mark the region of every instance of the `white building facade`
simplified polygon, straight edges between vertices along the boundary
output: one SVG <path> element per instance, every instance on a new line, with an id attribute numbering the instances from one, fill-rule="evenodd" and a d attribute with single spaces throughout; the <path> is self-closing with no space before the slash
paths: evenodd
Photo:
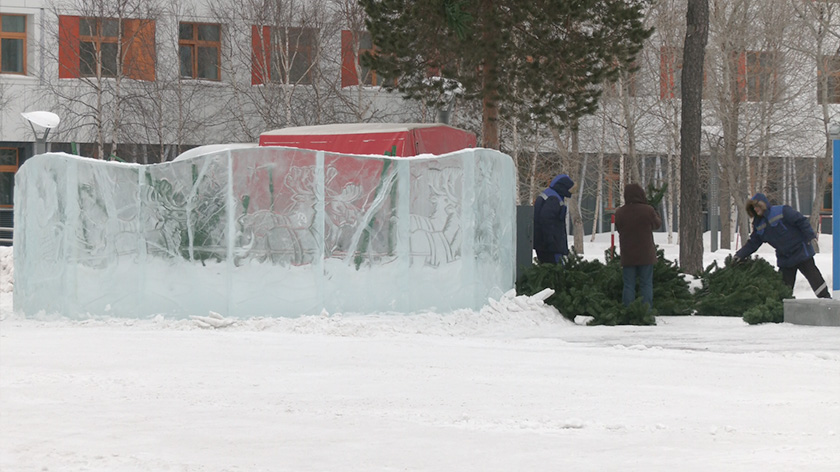
<path id="1" fill-rule="evenodd" d="M 169 160 L 195 145 L 234 142 L 256 142 L 260 132 L 289 126 L 351 122 L 434 122 L 435 112 L 379 87 L 385 79 L 358 63 L 359 53 L 373 48 L 364 26 L 364 12 L 354 0 L 309 0 L 302 2 L 206 0 L 1 0 L 0 15 L 0 208 L 11 209 L 13 177 L 16 170 L 35 150 L 35 133 L 20 113 L 39 109 L 56 113 L 62 121 L 49 135 L 51 148 L 97 158 L 152 163 Z M 721 184 L 733 209 L 750 193 L 760 189 L 808 214 L 831 210 L 824 205 L 813 206 L 830 172 L 827 144 L 827 124 L 834 119 L 840 99 L 839 5 L 832 1 L 773 0 L 768 2 L 710 1 L 710 31 L 704 84 L 704 179 L 708 179 L 708 157 L 715 155 L 720 166 Z M 606 214 L 620 204 L 623 183 L 633 180 L 671 187 L 663 208 L 674 228 L 678 211 L 680 76 L 685 24 L 685 0 L 662 0 L 651 7 L 648 22 L 656 31 L 637 60 L 638 70 L 606 88 L 598 113 L 582 120 L 575 150 L 565 149 L 563 139 L 546 139 L 551 130 L 525 131 L 526 126 L 502 120 L 502 150 L 512 155 L 550 156 L 535 165 L 517 156 L 519 195 L 524 204 L 554 174 L 575 169 L 584 188 L 580 195 L 585 229 L 608 226 Z M 480 115 L 466 103 L 451 124 L 478 132 Z"/>

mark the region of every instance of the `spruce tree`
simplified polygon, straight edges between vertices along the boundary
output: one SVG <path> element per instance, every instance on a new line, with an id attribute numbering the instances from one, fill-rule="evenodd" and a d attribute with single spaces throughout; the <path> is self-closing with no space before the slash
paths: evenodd
<path id="1" fill-rule="evenodd" d="M 572 2 L 545 0 L 432 0 L 420 2 L 404 0 L 359 0 L 369 17 L 366 23 L 377 52 L 362 56 L 362 61 L 383 77 L 397 78 L 396 82 L 387 80 L 384 86 L 397 89 L 407 97 L 433 102 L 454 84 L 450 81 L 428 81 L 431 74 L 460 82 L 466 96 L 483 102 L 483 146 L 499 149 L 498 121 L 500 108 L 507 104 L 523 106 L 531 118 L 559 128 L 596 109 L 603 82 L 616 79 L 620 70 L 629 66 L 652 31 L 642 24 L 647 0 L 581 0 Z"/>

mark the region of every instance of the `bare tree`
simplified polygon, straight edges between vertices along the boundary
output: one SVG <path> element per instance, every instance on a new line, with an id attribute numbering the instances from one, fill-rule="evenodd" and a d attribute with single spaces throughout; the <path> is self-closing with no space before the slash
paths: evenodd
<path id="1" fill-rule="evenodd" d="M 357 122 L 366 122 L 385 121 L 419 115 L 420 103 L 404 102 L 397 92 L 389 92 L 379 86 L 384 81 L 396 81 L 395 77 L 380 77 L 375 71 L 364 67 L 360 61 L 360 53 L 364 50 L 375 50 L 376 45 L 372 43 L 366 27 L 366 13 L 357 0 L 329 0 L 332 8 L 337 12 L 339 20 L 347 29 L 342 32 L 345 36 L 344 42 L 349 42 L 349 48 L 342 47 L 341 53 L 328 55 L 332 58 L 339 57 L 341 74 L 346 74 L 350 69 L 357 79 L 355 84 L 339 83 L 341 92 L 338 96 L 343 110 L 348 115 L 344 121 Z"/>
<path id="2" fill-rule="evenodd" d="M 146 151 L 137 153 L 135 160 L 143 163 L 168 161 L 184 151 L 184 147 L 207 142 L 206 130 L 214 128 L 213 114 L 204 113 L 204 109 L 218 93 L 218 88 L 204 81 L 180 78 L 178 49 L 173 42 L 147 42 L 145 47 L 154 48 L 150 52 L 156 59 L 157 64 L 177 66 L 166 68 L 158 68 L 155 80 L 136 82 L 138 97 L 126 105 L 132 120 L 126 134 L 131 142 L 138 143 Z M 156 28 L 157 36 L 164 38 L 177 38 L 181 19 L 185 17 L 184 6 L 177 4 L 165 6 Z"/>
<path id="3" fill-rule="evenodd" d="M 650 24 L 655 28 L 655 35 L 648 43 L 642 57 L 648 69 L 657 72 L 653 82 L 657 87 L 652 96 L 658 98 L 648 112 L 652 115 L 650 126 L 654 127 L 659 139 L 654 147 L 661 150 L 665 157 L 664 180 L 669 186 L 663 202 L 665 209 L 663 218 L 668 229 L 668 243 L 673 242 L 673 223 L 677 217 L 680 206 L 681 185 L 680 144 L 681 89 L 682 51 L 686 25 L 683 13 L 686 9 L 686 0 L 664 0 L 653 4 L 648 17 Z"/>
<path id="4" fill-rule="evenodd" d="M 734 0 L 727 2 L 716 2 L 711 15 L 712 41 L 709 50 L 711 67 L 707 74 L 708 95 L 712 110 L 709 123 L 722 127 L 721 148 L 718 154 L 722 181 L 721 210 L 723 247 L 728 247 L 730 239 L 729 223 L 737 220 L 741 241 L 749 235 L 749 218 L 743 207 L 744 199 L 756 192 L 769 192 L 777 187 L 777 177 L 781 177 L 781 188 L 777 189 L 780 197 L 798 195 L 793 163 L 796 156 L 808 143 L 813 94 L 813 83 L 801 61 L 802 54 L 791 54 L 797 49 L 806 50 L 812 47 L 792 20 L 788 2 L 783 0 L 756 2 L 749 0 Z M 717 142 L 710 141 L 710 147 L 716 146 Z"/>
<path id="5" fill-rule="evenodd" d="M 325 1 L 285 0 L 278 1 L 254 0 L 233 3 L 219 0 L 209 3 L 213 18 L 226 25 L 230 38 L 224 69 L 230 88 L 228 109 L 234 114 L 239 135 L 248 140 L 256 140 L 260 131 L 282 127 L 333 122 L 328 102 L 337 100 L 335 82 L 326 66 L 330 43 L 335 41 L 340 26 L 337 15 L 329 12 Z"/>
<path id="6" fill-rule="evenodd" d="M 817 87 L 819 108 L 817 121 L 822 130 L 824 138 L 822 157 L 813 160 L 813 196 L 810 223 L 814 228 L 818 228 L 823 196 L 826 192 L 831 171 L 831 138 L 828 132 L 829 125 L 832 119 L 832 103 L 837 99 L 835 90 L 838 85 L 836 79 L 840 71 L 840 32 L 836 27 L 838 6 L 835 2 L 828 0 L 809 2 L 801 2 L 790 0 L 787 4 L 797 15 L 797 28 L 808 33 L 802 36 L 810 40 L 800 47 L 794 46 L 794 50 L 798 55 L 813 60 L 816 65 Z"/>
<path id="7" fill-rule="evenodd" d="M 154 20 L 159 17 L 160 9 L 156 1 L 144 0 L 77 0 L 71 3 L 53 2 L 49 9 L 60 21 L 48 23 L 54 28 L 45 32 L 52 39 L 41 53 L 58 66 L 58 70 L 45 71 L 44 91 L 57 101 L 57 111 L 62 117 L 62 133 L 76 139 L 92 141 L 96 144 L 95 157 L 105 158 L 118 152 L 117 148 L 127 137 L 126 129 L 131 120 L 125 115 L 128 103 L 138 98 L 136 80 L 154 80 L 154 58 L 144 57 L 143 44 L 154 41 Z"/>

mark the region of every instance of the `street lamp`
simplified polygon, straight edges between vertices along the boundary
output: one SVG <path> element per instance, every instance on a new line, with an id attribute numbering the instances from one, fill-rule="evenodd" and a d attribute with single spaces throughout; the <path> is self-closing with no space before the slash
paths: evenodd
<path id="1" fill-rule="evenodd" d="M 840 123 L 832 122 L 828 124 L 828 133 L 832 143 L 833 158 L 832 173 L 832 245 L 833 272 L 832 281 L 833 298 L 837 300 L 840 293 L 840 215 L 838 215 L 838 207 L 840 207 L 840 190 L 837 185 L 840 184 Z"/>
<path id="2" fill-rule="evenodd" d="M 42 154 L 46 152 L 46 140 L 50 130 L 51 129 L 57 127 L 61 119 L 57 115 L 51 112 L 43 111 L 34 111 L 21 113 L 21 114 L 29 123 L 36 137 L 36 141 L 35 154 Z M 36 125 L 44 129 L 43 135 L 40 137 L 35 128 Z"/>

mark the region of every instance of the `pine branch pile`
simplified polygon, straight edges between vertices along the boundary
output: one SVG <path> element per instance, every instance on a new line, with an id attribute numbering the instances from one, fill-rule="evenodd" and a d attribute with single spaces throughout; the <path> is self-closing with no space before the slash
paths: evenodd
<path id="1" fill-rule="evenodd" d="M 757 324 L 770 322 L 773 323 L 780 323 L 784 322 L 784 314 L 783 301 L 769 297 L 765 299 L 765 304 L 755 306 L 744 312 L 743 320 L 749 324 Z"/>
<path id="2" fill-rule="evenodd" d="M 740 263 L 733 263 L 732 257 L 727 257 L 723 267 L 719 268 L 716 262 L 707 267 L 702 275 L 703 287 L 696 295 L 696 315 L 731 316 L 743 316 L 745 321 L 751 324 L 766 322 L 783 322 L 783 309 L 782 300 L 792 297 L 792 289 L 785 285 L 779 272 L 766 260 L 759 258 L 748 259 Z"/>
<path id="3" fill-rule="evenodd" d="M 639 300 L 625 308 L 622 303 L 623 278 L 619 257 L 614 257 L 606 250 L 606 264 L 599 261 L 585 260 L 573 251 L 564 264 L 539 264 L 527 269 L 517 284 L 517 293 L 532 295 L 546 288 L 554 288 L 555 294 L 546 300 L 568 319 L 574 320 L 576 316 L 589 316 L 593 318 L 588 324 L 595 325 L 654 325 L 656 314 L 688 314 L 692 312 L 693 300 L 686 282 L 676 265 L 665 259 L 663 251 L 657 251 L 658 260 L 654 268 L 654 309 L 650 310 Z"/>
<path id="4" fill-rule="evenodd" d="M 605 325 L 609 326 L 622 325 L 655 325 L 656 309 L 650 310 L 642 300 L 639 298 L 626 307 L 620 305 L 620 309 L 606 312 L 599 316 L 595 317 L 586 324 L 590 325 Z"/>
<path id="5" fill-rule="evenodd" d="M 586 260 L 572 251 L 563 264 L 537 264 L 526 270 L 517 283 L 517 293 L 530 296 L 550 287 L 556 292 L 544 302 L 557 308 L 566 319 L 574 320 L 576 316 L 598 316 L 604 313 L 618 309 L 619 304 L 608 294 L 611 289 L 610 275 L 605 264 L 596 260 Z"/>
<path id="6" fill-rule="evenodd" d="M 691 294 L 683 273 L 675 263 L 666 259 L 662 250 L 657 250 L 657 262 L 654 266 L 654 309 L 649 311 L 639 298 L 627 308 L 621 302 L 623 284 L 620 256 L 612 257 L 609 250 L 605 252 L 606 264 L 596 260 L 585 260 L 573 251 L 564 264 L 537 264 L 526 270 L 516 285 L 518 294 L 533 295 L 549 287 L 556 292 L 545 302 L 555 307 L 567 319 L 574 320 L 576 316 L 591 316 L 590 325 L 654 325 L 656 315 L 681 315 L 742 316 L 746 323 L 783 322 L 783 299 L 792 297 L 792 290 L 784 284 L 778 271 L 764 259 L 754 258 L 734 265 L 730 256 L 720 268 L 716 262 L 708 266 L 701 275 L 703 286 L 696 294 Z"/>
<path id="7" fill-rule="evenodd" d="M 676 263 L 665 258 L 663 250 L 657 250 L 657 262 L 654 267 L 653 284 L 653 292 L 654 306 L 660 315 L 690 315 L 694 310 L 694 298 L 689 289 L 689 285 L 685 278 L 685 274 L 681 271 Z"/>

